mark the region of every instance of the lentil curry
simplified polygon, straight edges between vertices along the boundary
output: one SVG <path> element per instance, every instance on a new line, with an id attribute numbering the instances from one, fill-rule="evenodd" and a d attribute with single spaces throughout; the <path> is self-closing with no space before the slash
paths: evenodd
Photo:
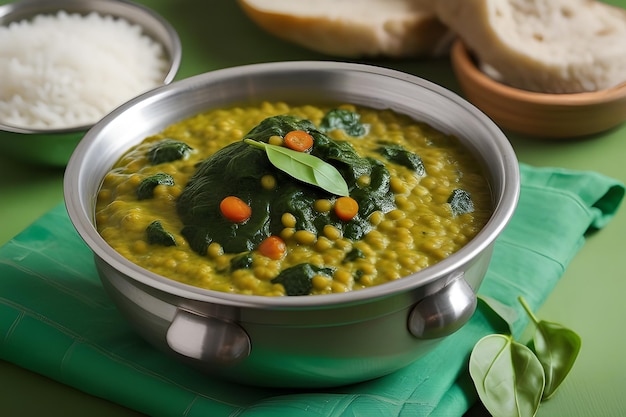
<path id="1" fill-rule="evenodd" d="M 128 151 L 105 177 L 97 198 L 96 223 L 100 234 L 114 249 L 133 262 L 160 275 L 195 286 L 225 292 L 273 296 L 320 294 L 355 290 L 395 280 L 432 265 L 458 250 L 477 234 L 491 215 L 490 190 L 477 162 L 457 139 L 388 109 L 382 111 L 348 105 L 332 107 L 265 102 L 258 105 L 211 110 L 171 125 Z"/>

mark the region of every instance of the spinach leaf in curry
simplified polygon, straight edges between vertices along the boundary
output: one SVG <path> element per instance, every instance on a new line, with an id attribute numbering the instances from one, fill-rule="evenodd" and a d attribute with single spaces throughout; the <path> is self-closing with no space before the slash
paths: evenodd
<path id="1" fill-rule="evenodd" d="M 313 287 L 312 280 L 315 275 L 323 275 L 331 277 L 334 271 L 333 268 L 318 267 L 308 263 L 303 263 L 284 270 L 279 275 L 272 279 L 272 282 L 282 284 L 285 289 L 286 294 L 292 296 L 309 295 Z"/>
<path id="2" fill-rule="evenodd" d="M 177 200 L 177 211 L 184 225 L 182 233 L 196 252 L 204 254 L 212 242 L 218 242 L 228 254 L 254 250 L 267 236 L 279 234 L 283 227 L 281 220 L 283 213 L 291 213 L 296 219 L 296 230 L 307 230 L 319 236 L 325 225 L 332 225 L 342 231 L 344 237 L 355 240 L 362 238 L 372 227 L 368 217 L 375 211 L 387 212 L 395 208 L 394 196 L 390 188 L 390 175 L 383 163 L 375 159 L 360 157 L 349 142 L 334 140 L 317 129 L 311 121 L 287 115 L 266 118 L 243 138 L 267 143 L 272 136 L 285 136 L 289 131 L 300 130 L 308 132 L 314 139 L 314 145 L 310 153 L 335 167 L 347 183 L 350 195 L 358 202 L 359 212 L 351 221 L 342 221 L 332 212 L 318 212 L 313 209 L 315 201 L 321 199 L 333 200 L 335 196 L 319 188 L 300 182 L 272 165 L 263 150 L 247 145 L 244 141 L 236 142 L 220 150 L 199 164 L 196 171 Z M 241 223 L 232 223 L 219 214 L 219 202 L 228 195 L 234 195 L 248 204 L 252 209 L 252 215 L 248 221 Z M 276 180 L 276 186 L 271 189 L 261 188 L 261 177 L 271 174 Z M 363 176 L 368 176 L 371 180 L 365 185 L 359 184 L 358 179 Z"/>
<path id="3" fill-rule="evenodd" d="M 402 146 L 394 144 L 382 144 L 377 150 L 381 155 L 391 162 L 404 166 L 413 171 L 419 176 L 424 176 L 426 173 L 422 159 L 416 154 L 407 150 Z"/>
<path id="4" fill-rule="evenodd" d="M 151 164 L 155 165 L 173 161 L 184 158 L 191 152 L 192 148 L 187 143 L 172 139 L 165 139 L 156 143 L 148 150 L 147 157 Z"/>
<path id="5" fill-rule="evenodd" d="M 174 180 L 172 176 L 166 173 L 161 172 L 150 176 L 143 179 L 139 184 L 136 190 L 136 195 L 139 200 L 142 200 L 152 198 L 154 194 L 154 190 L 158 185 L 173 186 L 174 184 Z"/>
<path id="6" fill-rule="evenodd" d="M 344 109 L 333 109 L 325 115 L 320 124 L 320 130 L 324 132 L 329 132 L 333 130 L 340 129 L 344 130 L 349 135 L 355 137 L 363 136 L 367 131 L 366 126 L 360 122 L 360 114 Z"/>
<path id="7" fill-rule="evenodd" d="M 458 216 L 463 214 L 470 213 L 474 211 L 474 205 L 471 196 L 467 191 L 460 189 L 454 189 L 448 199 L 453 216 Z"/>
<path id="8" fill-rule="evenodd" d="M 146 231 L 148 243 L 157 245 L 168 246 L 176 246 L 176 240 L 172 234 L 165 230 L 161 222 L 156 220 L 147 225 Z"/>

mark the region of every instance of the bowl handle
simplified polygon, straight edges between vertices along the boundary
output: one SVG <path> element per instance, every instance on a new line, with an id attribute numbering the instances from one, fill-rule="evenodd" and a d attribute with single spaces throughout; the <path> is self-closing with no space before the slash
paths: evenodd
<path id="1" fill-rule="evenodd" d="M 236 363 L 246 358 L 250 353 L 251 345 L 250 340 L 245 330 L 236 323 L 178 308 L 173 320 L 168 329 L 166 336 L 167 343 L 172 350 L 186 357 L 198 360 L 206 364 L 227 365 Z"/>
<path id="2" fill-rule="evenodd" d="M 426 339 L 440 338 L 451 334 L 461 328 L 471 317 L 476 309 L 477 299 L 472 287 L 465 281 L 463 272 L 459 272 L 450 277 L 446 285 L 437 291 L 423 298 L 413 307 L 408 320 L 408 327 L 411 334 L 417 338 Z"/>

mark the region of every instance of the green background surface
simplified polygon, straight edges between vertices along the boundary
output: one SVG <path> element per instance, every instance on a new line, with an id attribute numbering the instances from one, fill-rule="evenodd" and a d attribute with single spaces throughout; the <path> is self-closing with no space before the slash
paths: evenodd
<path id="1" fill-rule="evenodd" d="M 544 403 L 537 416 L 610 417 L 626 415 L 626 400 L 623 391 L 626 386 L 626 340 L 622 332 L 626 309 L 624 301 L 626 260 L 624 245 L 626 214 L 623 207 L 606 229 L 590 237 L 538 314 L 546 320 L 558 321 L 575 330 L 583 337 L 583 347 L 574 369 L 555 397 Z M 311 59 L 336 60 L 278 40 L 262 32 L 245 17 L 234 2 L 213 0 L 204 2 L 182 1 L 146 0 L 141 2 L 166 17 L 179 32 L 183 46 L 183 61 L 177 79 L 216 69 L 258 62 Z M 0 416 L 136 416 L 140 414 L 101 399 L 96 398 L 0 360 Z M 63 200 L 62 169 L 37 167 L 8 159 L 0 154 L 0 244 L 5 243 L 39 217 Z M 626 182 L 626 124 L 617 129 L 584 139 L 552 141 L 529 138 L 507 132 L 521 162 L 538 166 L 556 166 L 584 170 L 593 170 Z M 361 62 L 398 69 L 427 79 L 459 92 L 448 59 L 428 60 L 370 60 Z M 626 8 L 626 0 L 613 0 L 608 2 Z M 467 414 L 484 415 L 478 406 Z"/>

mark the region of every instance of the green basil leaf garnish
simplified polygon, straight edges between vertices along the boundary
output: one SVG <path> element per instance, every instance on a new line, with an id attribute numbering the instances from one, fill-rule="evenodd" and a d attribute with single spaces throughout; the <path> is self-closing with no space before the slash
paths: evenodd
<path id="1" fill-rule="evenodd" d="M 174 186 L 174 180 L 172 176 L 166 173 L 157 173 L 142 180 L 138 186 L 136 190 L 136 194 L 139 200 L 148 199 L 153 197 L 154 189 L 157 185 Z"/>
<path id="2" fill-rule="evenodd" d="M 274 166 L 298 180 L 318 187 L 330 193 L 342 196 L 349 195 L 348 185 L 337 169 L 333 166 L 319 158 L 309 154 L 292 150 L 287 148 L 256 141 L 249 139 L 243 141 L 248 144 L 265 150 L 269 160 Z"/>
<path id="3" fill-rule="evenodd" d="M 469 361 L 469 370 L 482 403 L 492 415 L 500 417 L 529 417 L 534 416 L 541 402 L 545 381 L 543 367 L 531 349 L 522 344 L 515 342 L 511 336 L 496 334 L 483 337 L 477 342 L 472 351 Z"/>
<path id="4" fill-rule="evenodd" d="M 556 323 L 539 320 L 532 312 L 525 300 L 521 297 L 518 298 L 536 328 L 536 331 L 533 337 L 533 349 L 544 369 L 546 380 L 546 384 L 542 399 L 548 399 L 552 396 L 568 374 L 573 366 L 581 347 L 582 342 L 580 336 L 575 332 Z"/>

